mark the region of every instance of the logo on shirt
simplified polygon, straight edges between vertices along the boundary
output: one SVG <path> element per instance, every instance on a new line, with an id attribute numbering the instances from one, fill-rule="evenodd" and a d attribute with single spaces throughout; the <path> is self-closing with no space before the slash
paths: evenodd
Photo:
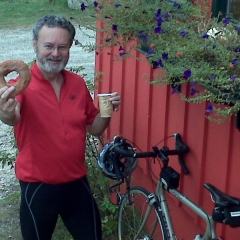
<path id="1" fill-rule="evenodd" d="M 74 99 L 75 101 L 76 97 L 75 95 L 71 95 L 70 94 L 69 99 L 73 101 Z"/>

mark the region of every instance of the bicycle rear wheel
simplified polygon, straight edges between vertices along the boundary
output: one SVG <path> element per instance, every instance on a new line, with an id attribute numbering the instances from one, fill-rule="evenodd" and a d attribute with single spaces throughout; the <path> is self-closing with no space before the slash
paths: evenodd
<path id="1" fill-rule="evenodd" d="M 169 239 L 169 233 L 167 225 L 164 217 L 161 211 L 161 209 L 157 202 L 156 202 L 151 206 L 151 210 L 148 218 L 144 227 L 140 230 L 142 224 L 148 207 L 150 206 L 148 197 L 150 194 L 147 190 L 141 187 L 134 187 L 130 189 L 130 202 L 129 199 L 128 194 L 125 194 L 123 198 L 119 208 L 118 223 L 118 232 L 119 240 L 165 240 Z"/>

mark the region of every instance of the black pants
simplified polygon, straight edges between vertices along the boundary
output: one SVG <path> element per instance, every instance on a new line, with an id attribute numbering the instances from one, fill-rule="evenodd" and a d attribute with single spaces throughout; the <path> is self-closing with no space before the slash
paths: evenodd
<path id="1" fill-rule="evenodd" d="M 101 220 L 97 205 L 92 195 L 87 178 L 85 177 L 72 182 L 56 185 L 40 183 L 29 183 L 20 181 L 21 191 L 20 221 L 21 225 L 22 236 L 24 240 L 50 240 L 54 231 L 59 214 L 60 215 L 66 227 L 72 236 L 74 240 L 101 240 L 102 238 Z"/>

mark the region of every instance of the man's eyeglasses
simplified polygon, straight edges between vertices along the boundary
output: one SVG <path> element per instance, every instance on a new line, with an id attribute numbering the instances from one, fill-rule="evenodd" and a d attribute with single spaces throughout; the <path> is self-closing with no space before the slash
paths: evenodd
<path id="1" fill-rule="evenodd" d="M 51 44 L 47 43 L 44 43 L 44 44 L 38 41 L 38 42 L 46 51 L 51 52 L 53 52 L 56 48 L 59 52 L 63 53 L 67 53 L 69 51 L 70 47 L 66 45 L 55 46 Z"/>

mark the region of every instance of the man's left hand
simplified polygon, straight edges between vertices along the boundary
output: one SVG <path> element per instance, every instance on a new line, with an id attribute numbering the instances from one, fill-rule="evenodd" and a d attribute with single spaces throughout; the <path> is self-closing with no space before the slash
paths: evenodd
<path id="1" fill-rule="evenodd" d="M 121 103 L 121 98 L 119 94 L 117 93 L 119 92 L 113 92 L 115 93 L 111 93 L 111 96 L 110 101 L 111 101 L 113 105 L 113 109 L 114 111 L 118 111 L 119 110 L 119 106 Z"/>

